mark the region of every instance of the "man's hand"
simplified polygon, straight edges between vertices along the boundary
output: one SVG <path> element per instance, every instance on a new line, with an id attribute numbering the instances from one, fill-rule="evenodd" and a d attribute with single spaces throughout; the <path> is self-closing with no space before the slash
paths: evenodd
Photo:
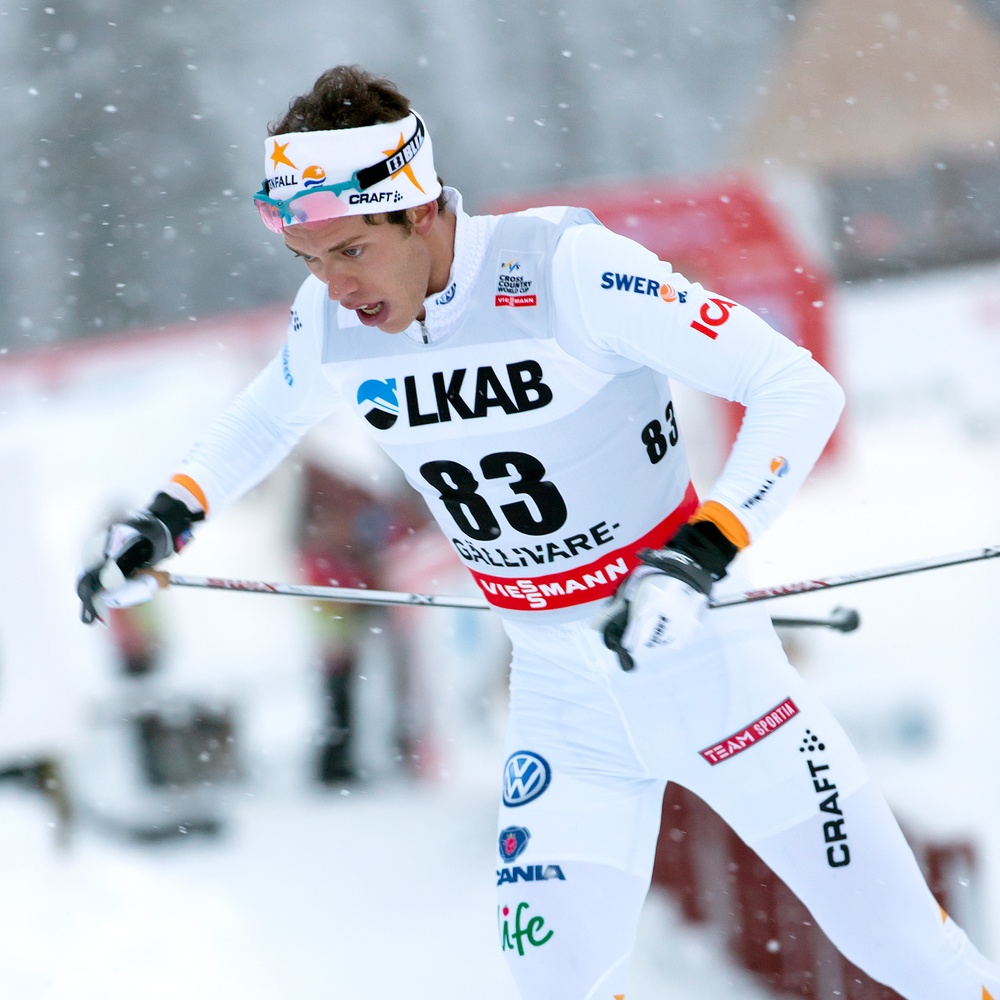
<path id="1" fill-rule="evenodd" d="M 641 564 L 626 580 L 594 623 L 602 633 L 606 646 L 618 655 L 622 669 L 628 671 L 635 667 L 634 656 L 663 649 L 679 650 L 695 639 L 702 626 L 702 618 L 708 607 L 713 583 L 725 575 L 725 568 L 738 550 L 708 521 L 684 526 L 663 550 L 642 549 L 637 555 Z"/>
<path id="2" fill-rule="evenodd" d="M 184 503 L 164 493 L 158 493 L 148 508 L 111 525 L 98 539 L 85 559 L 85 568 L 77 582 L 77 593 L 82 603 L 81 620 L 90 625 L 96 620 L 105 621 L 108 607 L 124 607 L 150 600 L 157 588 L 155 577 L 132 579 L 138 571 L 149 569 L 164 558 L 180 550 L 189 538 L 191 524 L 203 518 L 203 513 L 190 511 Z"/>

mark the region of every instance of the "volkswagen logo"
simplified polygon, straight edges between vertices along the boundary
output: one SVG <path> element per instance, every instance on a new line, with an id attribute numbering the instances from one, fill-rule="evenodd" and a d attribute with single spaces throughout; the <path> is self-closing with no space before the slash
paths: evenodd
<path id="1" fill-rule="evenodd" d="M 539 797 L 547 788 L 551 779 L 551 770 L 547 761 L 539 755 L 530 751 L 523 750 L 512 753 L 505 763 L 503 785 L 503 803 L 510 808 L 524 805 Z"/>

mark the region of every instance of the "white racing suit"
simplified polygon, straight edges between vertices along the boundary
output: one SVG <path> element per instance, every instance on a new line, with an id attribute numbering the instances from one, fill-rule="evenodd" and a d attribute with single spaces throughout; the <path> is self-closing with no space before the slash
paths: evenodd
<path id="1" fill-rule="evenodd" d="M 211 517 L 265 476 L 305 432 L 345 400 L 422 496 L 507 628 L 513 647 L 511 702 L 498 833 L 498 934 L 521 994 L 530 1000 L 613 1000 L 624 995 L 637 920 L 648 887 L 665 782 L 678 781 L 709 803 L 800 897 L 846 957 L 911 1000 L 977 1000 L 1000 995 L 999 975 L 938 910 L 891 815 L 840 728 L 788 665 L 765 612 L 751 606 L 711 611 L 701 638 L 685 650 L 637 656 L 637 670 L 625 674 L 589 622 L 635 565 L 637 548 L 662 545 L 696 512 L 709 518 L 740 548 L 754 540 L 789 502 L 819 456 L 839 416 L 843 394 L 809 355 L 738 304 L 688 281 L 638 244 L 605 230 L 585 210 L 554 208 L 497 217 L 469 217 L 455 191 L 447 191 L 457 222 L 455 257 L 448 288 L 425 301 L 426 320 L 393 337 L 364 327 L 308 277 L 294 302 L 285 348 L 191 450 L 170 489 L 197 495 Z M 747 406 L 743 427 L 720 478 L 701 500 L 690 483 L 681 419 L 671 398 L 670 377 Z M 731 573 L 717 592 L 740 584 Z"/>

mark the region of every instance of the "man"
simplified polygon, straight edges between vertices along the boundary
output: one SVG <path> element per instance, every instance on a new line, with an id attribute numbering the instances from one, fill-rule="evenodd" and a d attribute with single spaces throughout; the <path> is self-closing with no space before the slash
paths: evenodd
<path id="1" fill-rule="evenodd" d="M 579 1000 L 624 995 L 638 914 L 647 891 L 665 782 L 674 779 L 706 800 L 800 897 L 847 957 L 909 1000 L 977 1000 L 1000 995 L 1000 972 L 979 955 L 935 903 L 891 814 L 840 727 L 788 665 L 765 612 L 753 605 L 707 612 L 708 597 L 744 587 L 729 564 L 789 503 L 827 442 L 843 405 L 839 386 L 810 356 L 738 304 L 686 280 L 644 248 L 603 228 L 583 209 L 549 208 L 498 217 L 469 217 L 456 190 L 441 188 L 426 127 L 395 87 L 356 68 L 337 67 L 291 104 L 264 144 L 266 179 L 255 200 L 261 217 L 310 271 L 293 304 L 287 342 L 281 352 L 210 430 L 147 509 L 112 528 L 78 587 L 88 621 L 137 573 L 181 548 L 197 520 L 218 513 L 272 470 L 305 432 L 346 397 L 371 426 L 375 439 L 402 468 L 503 620 L 514 650 L 499 827 L 498 920 L 501 944 L 523 998 Z M 743 428 L 720 477 L 703 499 L 694 494 L 668 376 L 746 405 Z"/>

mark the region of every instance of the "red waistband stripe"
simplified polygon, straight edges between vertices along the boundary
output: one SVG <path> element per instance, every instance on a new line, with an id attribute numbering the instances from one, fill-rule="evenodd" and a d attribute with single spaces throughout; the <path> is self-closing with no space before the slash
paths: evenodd
<path id="1" fill-rule="evenodd" d="M 524 578 L 501 577 L 470 571 L 490 604 L 499 608 L 524 611 L 561 609 L 609 597 L 638 563 L 635 553 L 645 547 L 661 548 L 691 516 L 698 507 L 698 498 L 693 485 L 689 483 L 683 501 L 669 516 L 640 538 L 624 546 L 610 551 L 590 563 L 558 573 Z"/>

